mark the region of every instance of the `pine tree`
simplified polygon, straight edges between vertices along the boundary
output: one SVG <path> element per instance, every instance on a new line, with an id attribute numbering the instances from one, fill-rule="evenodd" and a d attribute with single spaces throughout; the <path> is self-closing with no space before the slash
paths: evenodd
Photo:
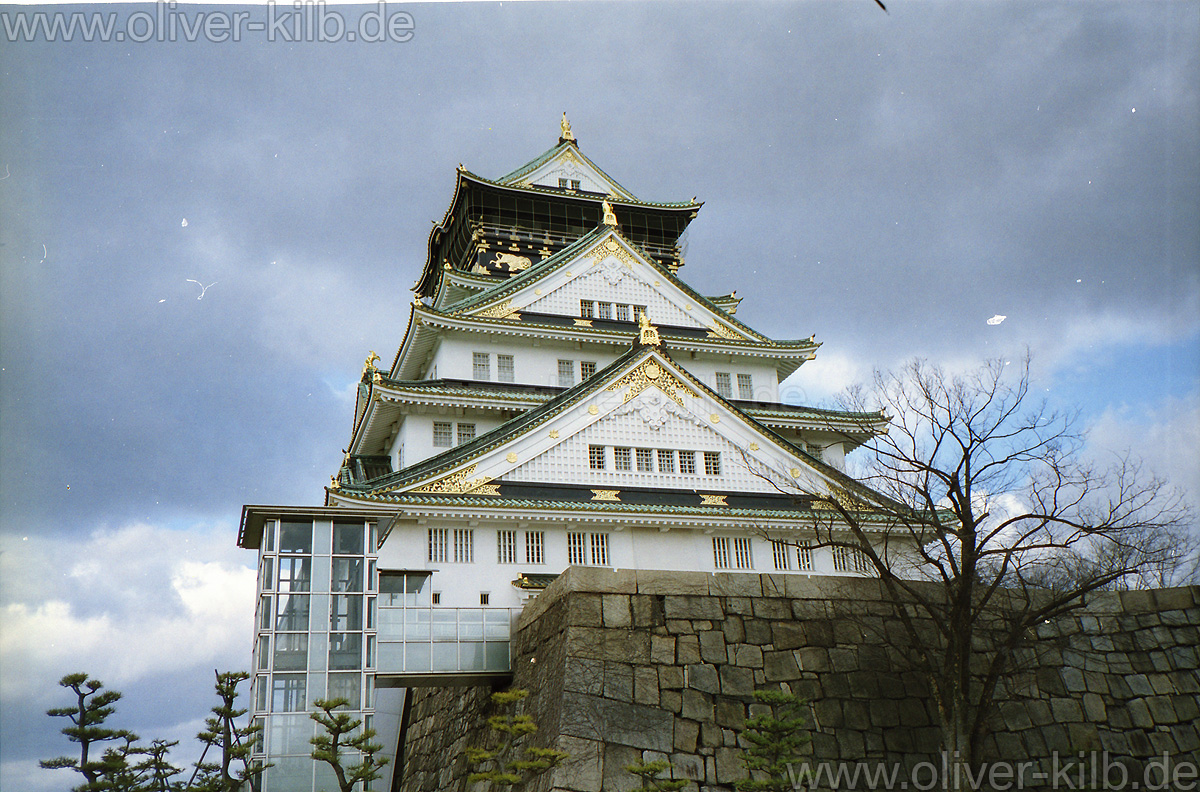
<path id="1" fill-rule="evenodd" d="M 757 702 L 770 706 L 771 714 L 762 714 L 748 720 L 740 735 L 743 742 L 749 745 L 744 750 L 743 760 L 752 777 L 736 782 L 736 788 L 745 792 L 782 792 L 793 788 L 790 776 L 790 766 L 799 763 L 801 759 L 800 749 L 809 742 L 810 736 L 804 728 L 806 723 L 804 712 L 806 702 L 796 696 L 778 691 L 754 691 Z"/>
<path id="2" fill-rule="evenodd" d="M 114 704 L 123 696 L 119 691 L 103 690 L 103 683 L 81 672 L 64 676 L 58 683 L 76 694 L 77 701 L 74 706 L 49 709 L 46 713 L 53 717 L 68 717 L 72 724 L 63 728 L 62 733 L 80 746 L 79 759 L 64 756 L 39 762 L 41 767 L 49 769 L 71 768 L 82 774 L 87 781 L 76 789 L 80 792 L 91 792 L 104 789 L 100 784 L 104 781 L 105 775 L 115 769 L 118 754 L 110 758 L 107 751 L 97 758 L 92 751 L 101 744 L 124 739 L 127 746 L 137 737 L 126 731 L 110 729 L 103 724 L 114 711 Z"/>
<path id="3" fill-rule="evenodd" d="M 337 708 L 350 706 L 346 698 L 317 699 L 313 705 L 321 711 L 310 713 L 310 718 L 325 728 L 325 733 L 314 737 L 310 741 L 314 747 L 310 756 L 315 760 L 326 762 L 331 766 L 339 784 L 340 792 L 353 792 L 355 785 L 361 782 L 365 791 L 371 782 L 381 777 L 381 770 L 387 763 L 388 759 L 376 756 L 383 746 L 371 741 L 377 733 L 372 729 L 358 730 L 364 722 L 345 712 L 334 712 Z M 347 749 L 361 754 L 361 762 L 349 765 L 344 764 Z"/>
<path id="4" fill-rule="evenodd" d="M 671 763 L 663 759 L 649 763 L 641 762 L 625 766 L 623 770 L 640 777 L 642 785 L 630 792 L 677 792 L 687 785 L 687 780 L 661 779 L 657 777 L 663 772 L 672 769 Z"/>
<path id="5" fill-rule="evenodd" d="M 527 690 L 514 689 L 509 691 L 493 693 L 491 699 L 499 712 L 488 719 L 489 728 L 498 736 L 498 745 L 495 749 L 468 748 L 465 753 L 469 762 L 482 768 L 468 775 L 469 782 L 489 781 L 492 789 L 522 786 L 533 778 L 559 765 L 570 756 L 566 752 L 529 746 L 524 752 L 525 759 L 517 758 L 519 745 L 529 736 L 537 732 L 537 726 L 532 716 L 519 712 L 511 713 L 506 710 L 515 709 L 529 694 Z"/>
<path id="6" fill-rule="evenodd" d="M 238 683 L 249 679 L 249 674 L 243 671 L 222 673 L 214 671 L 216 677 L 215 690 L 221 703 L 212 708 L 213 716 L 206 719 L 206 728 L 196 736 L 206 747 L 187 788 L 196 792 L 240 792 L 244 789 L 257 790 L 258 780 L 266 765 L 251 765 L 250 758 L 254 740 L 261 729 L 260 725 L 253 723 L 238 727 L 236 720 L 246 714 L 248 709 L 235 707 Z M 211 747 L 220 751 L 220 762 L 205 762 L 204 758 Z M 234 764 L 241 764 L 236 770 Z"/>

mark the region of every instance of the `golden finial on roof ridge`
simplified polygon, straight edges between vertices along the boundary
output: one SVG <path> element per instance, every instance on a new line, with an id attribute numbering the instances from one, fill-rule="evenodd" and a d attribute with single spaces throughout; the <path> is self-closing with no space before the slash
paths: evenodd
<path id="1" fill-rule="evenodd" d="M 575 139 L 571 129 L 570 123 L 564 110 L 560 125 L 561 131 L 560 138 L 564 141 L 574 141 Z"/>
<path id="2" fill-rule="evenodd" d="M 638 320 L 639 328 L 639 343 L 644 346 L 660 346 L 660 341 L 659 334 L 657 328 L 652 325 L 646 313 L 642 311 Z"/>
<path id="3" fill-rule="evenodd" d="M 612 206 L 607 199 L 602 200 L 603 216 L 603 224 L 609 226 L 615 227 L 618 225 L 616 217 Z"/>

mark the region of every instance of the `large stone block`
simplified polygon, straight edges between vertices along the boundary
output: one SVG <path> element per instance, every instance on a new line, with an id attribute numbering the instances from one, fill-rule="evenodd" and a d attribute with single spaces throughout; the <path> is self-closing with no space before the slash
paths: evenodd
<path id="1" fill-rule="evenodd" d="M 773 633 L 771 627 L 773 623 L 768 621 L 757 619 L 751 619 L 744 622 L 745 642 L 753 645 L 764 646 L 771 644 Z"/>
<path id="2" fill-rule="evenodd" d="M 668 665 L 674 664 L 676 659 L 676 637 L 668 635 L 659 635 L 651 634 L 650 641 L 650 659 L 653 664 Z"/>
<path id="3" fill-rule="evenodd" d="M 709 594 L 715 596 L 761 598 L 763 594 L 762 582 L 759 575 L 755 574 L 723 573 L 715 573 L 709 577 Z"/>
<path id="4" fill-rule="evenodd" d="M 696 664 L 685 667 L 684 674 L 687 688 L 698 690 L 710 694 L 715 694 L 721 691 L 716 666 L 705 664 Z"/>
<path id="5" fill-rule="evenodd" d="M 747 644 L 739 644 L 734 646 L 733 661 L 735 665 L 745 668 L 763 668 L 763 652 L 759 646 Z"/>
<path id="6" fill-rule="evenodd" d="M 746 699 L 752 699 L 755 687 L 753 674 L 750 669 L 729 665 L 719 667 L 720 687 L 722 695 L 740 697 Z"/>
<path id="7" fill-rule="evenodd" d="M 804 645 L 803 635 L 799 624 L 793 621 L 777 621 L 771 623 L 772 644 L 776 650 L 795 649 Z"/>
<path id="8" fill-rule="evenodd" d="M 728 658 L 724 636 L 721 631 L 712 630 L 699 633 L 701 659 L 707 663 L 723 664 L 727 662 Z"/>
<path id="9" fill-rule="evenodd" d="M 600 740 L 646 750 L 670 752 L 672 744 L 673 715 L 658 708 L 617 701 L 575 693 L 564 693 L 560 729 L 562 734 L 585 739 Z"/>
<path id="10" fill-rule="evenodd" d="M 632 615 L 629 596 L 622 594 L 606 594 L 601 597 L 603 625 L 608 628 L 632 628 Z"/>
<path id="11" fill-rule="evenodd" d="M 826 648 L 834 646 L 832 626 L 832 622 L 826 619 L 813 619 L 801 624 L 804 645 L 809 646 L 826 647 Z"/>
<path id="12" fill-rule="evenodd" d="M 747 777 L 748 773 L 742 760 L 742 752 L 736 748 L 720 747 L 715 750 L 716 776 L 716 782 L 722 784 L 733 784 L 742 779 Z"/>
<path id="13" fill-rule="evenodd" d="M 591 627 L 599 627 L 603 626 L 601 600 L 600 595 L 574 593 L 565 602 L 567 609 L 567 623 L 574 626 Z"/>
<path id="14" fill-rule="evenodd" d="M 715 714 L 717 724 L 730 729 L 740 730 L 744 727 L 746 718 L 746 705 L 740 701 L 733 700 L 723 696 L 716 699 Z"/>
<path id="15" fill-rule="evenodd" d="M 745 639 L 745 630 L 743 626 L 743 620 L 741 616 L 732 615 L 726 617 L 720 626 L 727 643 L 731 644 L 742 643 Z"/>
<path id="16" fill-rule="evenodd" d="M 626 792 L 637 788 L 638 784 L 635 776 L 623 768 L 642 761 L 642 751 L 625 745 L 609 743 L 605 747 L 603 768 L 604 792 Z"/>
<path id="17" fill-rule="evenodd" d="M 684 676 L 682 667 L 673 665 L 668 666 L 664 665 L 660 665 L 657 669 L 658 675 L 658 684 L 660 689 L 680 689 L 684 687 Z"/>
<path id="18" fill-rule="evenodd" d="M 696 635 L 681 635 L 676 638 L 676 664 L 683 665 L 701 662 L 701 655 L 699 637 Z"/>
<path id="19" fill-rule="evenodd" d="M 583 739 L 566 735 L 559 735 L 556 748 L 569 754 L 570 758 L 553 771 L 553 783 L 555 788 L 579 792 L 599 792 L 603 787 L 603 754 L 604 742 L 597 740 Z"/>
<path id="20" fill-rule="evenodd" d="M 793 614 L 790 600 L 775 598 L 754 599 L 753 605 L 754 615 L 759 618 L 779 621 L 793 619 Z"/>
<path id="21" fill-rule="evenodd" d="M 676 751 L 691 754 L 696 752 L 700 732 L 700 726 L 698 722 L 677 717 L 674 722 L 674 746 Z"/>
<path id="22" fill-rule="evenodd" d="M 800 672 L 792 651 L 773 651 L 766 652 L 763 656 L 765 675 L 766 680 L 771 682 L 780 681 L 789 681 L 798 678 Z"/>
<path id="23" fill-rule="evenodd" d="M 680 712 L 681 716 L 687 719 L 706 723 L 713 722 L 713 696 L 693 689 L 684 689 L 682 693 L 682 708 Z"/>
<path id="24" fill-rule="evenodd" d="M 709 589 L 709 574 L 702 572 L 684 572 L 649 570 L 638 570 L 636 574 L 636 592 L 640 594 L 655 595 L 675 595 L 682 594 L 707 596 Z"/>
<path id="25" fill-rule="evenodd" d="M 718 600 L 705 596 L 687 596 L 667 595 L 664 600 L 664 612 L 667 619 L 680 619 L 699 620 L 703 619 L 716 620 L 721 620 L 724 616 Z"/>

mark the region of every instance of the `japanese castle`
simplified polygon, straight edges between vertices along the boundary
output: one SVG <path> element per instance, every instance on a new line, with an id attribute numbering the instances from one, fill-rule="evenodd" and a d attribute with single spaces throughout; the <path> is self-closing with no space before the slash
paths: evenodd
<path id="1" fill-rule="evenodd" d="M 861 574 L 864 560 L 849 549 L 811 546 L 813 518 L 834 499 L 861 487 L 843 472 L 845 454 L 885 428 L 883 414 L 852 414 L 780 403 L 779 383 L 816 354 L 815 339 L 770 340 L 736 319 L 736 293 L 703 297 L 681 279 L 680 237 L 702 207 L 698 201 L 652 202 L 634 196 L 584 155 L 564 115 L 557 145 L 507 175 L 492 180 L 458 167 L 450 207 L 429 235 L 427 260 L 416 284 L 406 332 L 389 366 L 372 352 L 363 369 L 346 452 L 320 507 L 245 506 L 237 541 L 260 554 L 251 714 L 264 726 L 255 746 L 255 757 L 270 764 L 261 787 L 267 792 L 306 792 L 337 787 L 328 766 L 311 760 L 312 701 L 342 696 L 378 735 L 390 761 L 374 790 L 392 790 L 407 687 L 502 682 L 510 673 L 508 636 L 524 604 L 571 564 L 631 569 Z"/>

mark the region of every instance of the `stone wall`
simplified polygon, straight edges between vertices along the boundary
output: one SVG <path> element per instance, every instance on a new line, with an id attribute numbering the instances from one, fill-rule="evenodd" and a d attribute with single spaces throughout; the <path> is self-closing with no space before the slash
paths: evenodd
<path id="1" fill-rule="evenodd" d="M 751 697 L 755 689 L 785 689 L 811 701 L 812 755 L 816 761 L 893 762 L 909 768 L 922 761 L 938 762 L 939 736 L 926 683 L 882 639 L 894 628 L 877 582 L 871 580 L 777 575 L 680 573 L 572 568 L 527 607 L 514 640 L 514 685 L 532 691 L 527 707 L 541 725 L 537 742 L 570 752 L 572 761 L 535 783 L 535 790 L 618 791 L 637 786 L 623 767 L 637 760 L 668 759 L 693 790 L 729 790 L 744 773 L 736 738 L 747 717 L 761 710 Z M 1074 756 L 1080 751 L 1105 750 L 1139 776 L 1145 763 L 1166 753 L 1174 761 L 1200 761 L 1200 587 L 1106 594 L 1093 597 L 1079 614 L 1044 627 L 1038 650 L 1022 654 L 984 749 L 988 759 L 1041 760 L 1047 771 L 1052 752 Z M 415 690 L 403 786 L 405 792 L 468 789 L 463 749 L 487 739 L 488 688 Z"/>

